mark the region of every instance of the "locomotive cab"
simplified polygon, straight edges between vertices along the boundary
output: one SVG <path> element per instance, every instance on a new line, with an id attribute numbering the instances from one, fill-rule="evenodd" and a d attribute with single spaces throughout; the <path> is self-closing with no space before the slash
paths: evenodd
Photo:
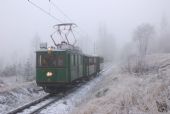
<path id="1" fill-rule="evenodd" d="M 45 89 L 50 88 L 56 88 L 56 86 L 60 87 L 59 86 L 69 82 L 69 80 L 67 76 L 68 71 L 66 55 L 67 54 L 66 51 L 50 51 L 52 52 L 44 51 L 37 51 L 36 54 L 36 79 L 37 85 L 41 86 Z"/>

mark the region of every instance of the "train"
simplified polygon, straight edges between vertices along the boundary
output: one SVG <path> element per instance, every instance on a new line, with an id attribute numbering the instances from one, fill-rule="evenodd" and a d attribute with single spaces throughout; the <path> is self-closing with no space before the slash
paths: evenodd
<path id="1" fill-rule="evenodd" d="M 78 27 L 75 23 L 61 23 L 53 26 L 53 28 L 56 30 L 51 34 L 51 38 L 55 46 L 47 47 L 47 43 L 40 45 L 40 50 L 36 50 L 36 81 L 37 85 L 43 87 L 43 91 L 50 93 L 54 93 L 57 91 L 62 90 L 76 84 L 76 82 L 81 82 L 82 79 L 88 79 L 92 76 L 95 75 L 100 72 L 101 68 L 101 64 L 104 60 L 102 57 L 89 55 L 84 54 L 79 48 L 75 46 L 77 41 L 75 37 L 75 35 L 73 31 L 73 28 Z M 52 15 L 47 11 L 40 7 L 36 4 L 30 0 L 27 1 L 30 3 L 34 6 L 42 11 L 49 16 L 58 21 L 58 20 L 59 19 Z M 74 43 L 71 43 L 68 38 L 71 33 L 73 40 L 74 38 Z M 56 43 L 54 39 L 54 37 L 62 39 L 60 43 Z"/>
<path id="2" fill-rule="evenodd" d="M 87 80 L 91 77 L 96 75 L 100 72 L 102 64 L 104 61 L 103 57 L 97 56 L 87 55 L 83 53 L 79 47 L 75 46 L 76 42 L 76 40 L 74 36 L 75 41 L 72 45 L 68 39 L 68 36 L 71 32 L 73 37 L 74 35 L 72 30 L 76 25 L 73 23 L 65 23 L 63 24 L 58 24 L 53 27 L 57 30 L 51 35 L 51 38 L 55 46 L 56 47 L 52 47 L 54 46 L 48 47 L 46 42 L 40 45 L 40 49 L 36 51 L 36 81 L 37 85 L 43 87 L 44 92 L 53 93 L 64 90 L 71 87 L 76 85 L 78 83 L 76 82 L 81 82 L 82 80 L 87 79 Z M 53 36 L 56 32 L 63 39 L 60 43 L 56 43 Z"/>
<path id="3" fill-rule="evenodd" d="M 101 69 L 101 65 L 103 62 L 103 58 L 98 56 L 90 56 L 82 53 L 78 48 L 74 47 L 65 48 L 69 45 L 63 44 L 62 43 L 60 49 L 52 48 L 44 48 L 37 51 L 36 52 L 36 81 L 37 85 L 43 87 L 43 90 L 48 93 L 54 93 L 62 90 L 76 84 L 76 82 L 82 82 L 80 81 L 84 79 L 88 79 L 92 76 L 97 75 L 97 73 L 99 73 Z"/>

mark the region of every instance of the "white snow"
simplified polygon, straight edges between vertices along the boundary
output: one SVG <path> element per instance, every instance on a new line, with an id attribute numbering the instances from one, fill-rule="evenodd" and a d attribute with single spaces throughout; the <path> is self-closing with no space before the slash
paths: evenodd
<path id="1" fill-rule="evenodd" d="M 73 93 L 64 98 L 52 105 L 42 111 L 41 110 L 41 114 L 71 114 L 127 114 L 169 114 L 170 112 L 170 68 L 167 66 L 169 63 L 170 54 L 157 54 L 153 55 L 148 55 L 146 59 L 147 63 L 148 63 L 149 67 L 154 67 L 158 68 L 147 74 L 141 76 L 137 76 L 133 74 L 129 74 L 124 72 L 121 72 L 120 68 L 116 66 L 112 68 L 106 72 L 101 76 L 93 80 Z M 167 105 L 167 111 L 162 112 L 158 112 L 159 106 L 156 102 L 163 104 L 163 103 Z M 160 66 L 166 66 L 166 67 L 162 69 Z"/>
<path id="2" fill-rule="evenodd" d="M 3 114 L 8 112 L 16 108 L 25 104 L 42 96 L 47 94 L 42 91 L 37 91 L 38 88 L 36 84 L 34 83 L 36 82 L 17 82 L 17 83 L 14 81 L 10 79 L 12 79 L 14 79 L 10 77 L 10 78 L 8 76 L 8 82 L 13 82 L 9 84 L 7 83 L 6 82 L 7 78 L 6 80 L 2 80 L 5 82 L 0 88 L 0 114 Z M 5 79 L 4 77 L 3 79 Z"/>
<path id="3" fill-rule="evenodd" d="M 140 76 L 136 76 L 132 74 L 125 73 L 113 71 L 115 73 L 110 75 L 109 75 L 101 82 L 100 83 L 99 89 L 97 93 L 94 93 L 93 98 L 88 101 L 87 103 L 83 103 L 78 107 L 72 111 L 72 114 L 163 114 L 168 114 L 170 113 L 169 109 L 170 105 L 170 71 L 169 67 L 167 67 L 162 71 L 160 68 L 159 70 L 146 75 Z M 154 55 L 149 55 L 146 60 L 150 67 L 151 66 L 158 67 L 163 64 L 165 65 L 169 63 L 169 60 L 170 56 L 165 54 L 164 55 L 160 54 Z M 166 111 L 162 112 L 158 112 L 158 107 L 159 107 L 156 102 L 163 104 L 163 103 L 167 105 L 167 113 Z M 103 93 L 106 89 L 106 87 L 108 91 L 104 92 L 106 93 L 102 95 L 100 94 Z"/>
<path id="4" fill-rule="evenodd" d="M 108 70 L 104 72 L 98 77 L 92 80 L 78 89 L 74 92 L 68 95 L 40 112 L 40 114 L 170 114 L 170 58 L 170 54 L 155 54 L 153 55 L 148 55 L 146 59 L 148 64 L 149 68 L 157 68 L 153 70 L 153 71 L 141 76 L 137 76 L 134 74 L 130 74 L 126 72 L 122 72 L 119 66 L 113 66 Z M 29 95 L 27 93 L 29 85 L 25 87 L 13 92 L 14 91 L 8 92 L 10 93 L 2 92 L 0 95 L 0 109 L 3 111 L 12 107 L 8 104 L 12 104 L 10 99 L 8 102 L 7 98 L 15 100 L 12 102 L 16 102 L 16 98 L 22 101 L 21 99 L 24 98 L 24 95 L 27 94 L 27 100 L 32 97 L 28 98 Z M 159 104 L 166 104 L 167 108 L 164 112 L 159 112 L 158 110 L 161 105 Z M 42 95 L 42 92 L 37 94 Z"/>

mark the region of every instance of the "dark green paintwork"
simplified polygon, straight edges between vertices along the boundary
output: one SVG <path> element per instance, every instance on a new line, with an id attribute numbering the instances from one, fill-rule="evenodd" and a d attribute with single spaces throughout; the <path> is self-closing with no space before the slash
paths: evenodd
<path id="1" fill-rule="evenodd" d="M 59 55 L 63 55 L 64 57 L 64 67 L 62 68 L 45 68 L 37 67 L 36 70 L 36 81 L 37 83 L 42 82 L 48 82 L 46 83 L 54 82 L 58 82 L 58 83 L 62 82 L 69 83 L 81 77 L 83 77 L 83 57 L 79 62 L 79 56 L 83 56 L 82 55 L 75 53 L 73 53 L 69 51 L 56 51 L 51 53 L 54 53 L 52 54 Z M 51 77 L 47 77 L 47 72 L 52 72 L 53 74 L 53 76 Z M 48 53 L 46 52 L 37 52 L 37 54 L 47 53 L 46 54 Z M 74 61 L 75 59 L 75 63 Z"/>
<path id="2" fill-rule="evenodd" d="M 58 55 L 62 55 L 64 58 L 64 66 L 59 68 L 60 67 L 55 67 L 51 68 L 47 67 L 48 68 L 38 67 L 36 69 L 36 81 L 38 85 L 45 87 L 49 86 L 47 85 L 53 83 L 52 87 L 53 86 L 55 86 L 55 84 L 66 84 L 70 83 L 75 80 L 80 79 L 80 78 L 89 76 L 90 73 L 88 72 L 93 71 L 92 67 L 88 67 L 90 66 L 89 60 L 89 56 L 87 56 L 74 52 L 68 50 L 66 51 L 53 51 L 52 54 Z M 53 74 L 53 76 L 51 77 L 47 77 L 47 72 L 52 72 Z M 48 52 L 46 52 L 40 51 L 35 54 L 40 54 L 45 53 L 43 54 L 48 54 Z M 99 72 L 99 66 L 94 68 L 96 68 L 96 71 L 92 74 L 97 74 L 95 73 Z M 95 64 L 98 65 L 100 65 L 100 63 Z M 97 62 L 100 62 L 98 59 Z"/>
<path id="3" fill-rule="evenodd" d="M 45 81 L 50 82 L 69 82 L 69 80 L 67 76 L 68 72 L 68 70 L 64 68 L 37 68 L 37 72 L 35 73 L 37 73 L 36 80 L 38 80 L 40 82 L 47 82 Z M 53 76 L 49 77 L 46 76 L 47 72 L 52 72 L 53 74 Z"/>
<path id="4" fill-rule="evenodd" d="M 37 67 L 36 72 L 36 81 L 39 82 L 69 82 L 69 78 L 68 76 L 69 72 L 68 65 L 69 60 L 68 62 L 68 58 L 67 54 L 68 55 L 66 51 L 55 51 L 57 52 L 52 52 L 52 54 L 58 55 L 62 55 L 64 58 L 64 66 L 60 68 L 56 67 L 57 68 L 45 68 Z M 53 74 L 53 76 L 51 77 L 47 77 L 47 72 L 52 72 Z M 46 52 L 38 52 L 36 53 L 43 54 L 41 53 L 45 54 L 49 54 Z"/>

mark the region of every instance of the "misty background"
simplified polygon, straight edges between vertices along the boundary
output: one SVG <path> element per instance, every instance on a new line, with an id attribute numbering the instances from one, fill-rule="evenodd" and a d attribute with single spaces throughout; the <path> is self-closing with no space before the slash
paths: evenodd
<path id="1" fill-rule="evenodd" d="M 153 29 L 152 36 L 149 41 L 147 53 L 170 53 L 170 48 L 169 44 L 170 40 L 170 27 L 169 23 L 170 15 L 170 0 L 102 0 L 86 0 L 82 1 L 78 0 L 52 0 L 70 19 L 71 18 L 72 22 L 77 24 L 78 26 L 75 30 L 75 34 L 78 41 L 77 45 L 81 47 L 85 53 L 90 54 L 96 54 L 104 57 L 106 61 L 121 61 L 132 55 L 135 55 L 138 50 L 135 43 L 134 38 L 136 32 L 140 26 L 145 25 L 149 25 Z M 0 13 L 1 14 L 0 19 L 0 53 L 1 51 L 0 58 L 1 72 L 3 75 L 12 75 L 13 74 L 18 75 L 18 72 L 21 72 L 21 74 L 32 75 L 34 71 L 35 61 L 35 52 L 38 48 L 40 42 L 48 42 L 49 46 L 53 45 L 50 36 L 54 31 L 52 26 L 61 23 L 48 16 L 32 5 L 26 0 L 18 0 L 16 1 L 6 0 L 1 2 L 0 7 L 1 8 Z M 47 0 L 31 0 L 36 4 L 64 22 L 71 22 L 60 12 Z M 9 71 L 14 71 L 9 74 Z"/>

